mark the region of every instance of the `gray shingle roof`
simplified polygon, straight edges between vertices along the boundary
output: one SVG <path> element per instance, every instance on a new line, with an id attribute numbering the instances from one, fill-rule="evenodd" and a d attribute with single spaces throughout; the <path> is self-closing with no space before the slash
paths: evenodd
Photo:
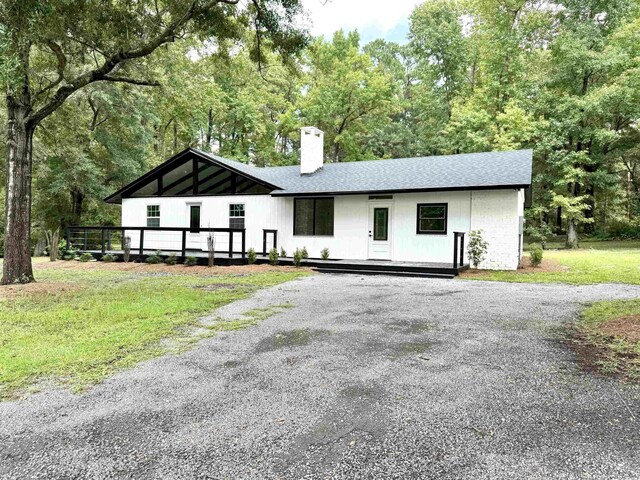
<path id="1" fill-rule="evenodd" d="M 380 192 L 434 190 L 527 186 L 531 184 L 532 158 L 532 149 L 512 151 L 492 152 L 352 162 L 338 163 L 326 163 L 322 169 L 311 175 L 301 176 L 299 166 L 273 167 L 260 168 L 199 151 L 202 155 L 210 157 L 239 171 L 281 188 L 271 194 L 276 195 L 304 195 L 334 193 Z"/>

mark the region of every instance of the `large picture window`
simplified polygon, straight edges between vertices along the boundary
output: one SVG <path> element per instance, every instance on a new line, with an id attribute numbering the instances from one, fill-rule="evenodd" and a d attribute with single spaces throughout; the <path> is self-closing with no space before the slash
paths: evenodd
<path id="1" fill-rule="evenodd" d="M 147 227 L 160 227 L 160 205 L 147 205 Z"/>
<path id="2" fill-rule="evenodd" d="M 441 203 L 437 204 L 417 204 L 417 234 L 447 234 L 447 221 L 448 205 L 445 203 Z"/>
<path id="3" fill-rule="evenodd" d="M 294 235 L 305 236 L 332 236 L 334 232 L 334 198 L 296 198 L 294 201 Z"/>

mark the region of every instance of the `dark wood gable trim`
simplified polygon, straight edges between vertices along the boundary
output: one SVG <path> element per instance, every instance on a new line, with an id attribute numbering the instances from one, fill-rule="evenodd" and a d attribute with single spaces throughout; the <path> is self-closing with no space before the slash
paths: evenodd
<path id="1" fill-rule="evenodd" d="M 218 161 L 214 158 L 209 157 L 191 148 L 187 148 L 167 160 L 163 163 L 104 199 L 108 203 L 120 203 L 122 198 L 127 196 L 151 182 L 155 180 L 157 183 L 156 196 L 160 195 L 184 181 L 188 179 L 190 175 L 193 175 L 193 186 L 195 195 L 200 195 L 207 192 L 198 192 L 198 185 L 203 183 L 218 175 L 220 171 L 203 179 L 199 178 L 200 172 L 201 174 L 207 167 L 196 168 L 198 161 L 219 167 L 223 172 L 226 171 L 232 172 L 233 182 L 238 177 L 248 180 L 262 186 L 271 191 L 276 190 L 280 190 L 281 188 L 237 169 L 225 163 Z M 193 172 L 173 182 L 169 185 L 162 185 L 162 176 L 178 165 L 185 156 L 193 155 Z M 210 186 L 206 190 L 211 190 Z"/>

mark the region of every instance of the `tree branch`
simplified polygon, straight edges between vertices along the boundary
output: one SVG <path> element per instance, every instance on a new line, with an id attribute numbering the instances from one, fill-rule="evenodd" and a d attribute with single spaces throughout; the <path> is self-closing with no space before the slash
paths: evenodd
<path id="1" fill-rule="evenodd" d="M 66 85 L 59 87 L 51 99 L 43 106 L 28 117 L 28 123 L 36 125 L 62 105 L 67 98 L 77 91 L 91 83 L 101 81 L 128 81 L 120 77 L 108 77 L 118 65 L 125 61 L 144 57 L 149 55 L 160 46 L 173 40 L 178 32 L 182 28 L 195 16 L 205 13 L 216 5 L 222 3 L 236 5 L 240 0 L 211 0 L 199 7 L 195 6 L 197 0 L 191 0 L 190 4 L 185 13 L 165 27 L 159 34 L 138 46 L 125 51 L 120 51 L 106 58 L 100 66 L 79 75 L 69 81 Z"/>
<path id="2" fill-rule="evenodd" d="M 36 92 L 35 96 L 38 96 L 47 91 L 53 88 L 59 84 L 64 80 L 64 72 L 67 63 L 67 59 L 63 52 L 61 48 L 58 44 L 51 40 L 47 40 L 46 44 L 51 50 L 57 58 L 57 79 L 47 86 Z"/>
<path id="3" fill-rule="evenodd" d="M 141 80 L 125 77 L 121 77 L 105 75 L 101 80 L 104 81 L 126 83 L 135 85 L 146 86 L 158 86 L 162 85 L 159 82 L 146 80 Z"/>

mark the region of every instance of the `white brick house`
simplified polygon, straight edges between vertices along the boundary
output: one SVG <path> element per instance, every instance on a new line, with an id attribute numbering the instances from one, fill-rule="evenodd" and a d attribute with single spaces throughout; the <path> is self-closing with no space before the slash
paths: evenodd
<path id="1" fill-rule="evenodd" d="M 486 259 L 479 267 L 490 269 L 517 269 L 522 251 L 522 232 L 525 192 L 531 183 L 532 151 L 526 150 L 323 164 L 323 133 L 312 127 L 302 129 L 301 165 L 261 168 L 230 160 L 191 148 L 183 151 L 107 198 L 108 203 L 122 203 L 122 225 L 137 227 L 189 227 L 188 248 L 206 250 L 206 234 L 198 228 L 217 227 L 244 228 L 246 232 L 246 247 L 262 252 L 265 232 L 277 232 L 277 244 L 290 252 L 306 246 L 311 258 L 318 258 L 322 249 L 328 248 L 331 258 L 357 260 L 385 260 L 411 262 L 451 263 L 457 232 L 467 234 L 473 230 L 481 230 L 489 245 Z M 144 248 L 180 250 L 180 232 L 152 231 L 145 233 Z M 131 232 L 133 248 L 138 240 L 135 232 Z M 225 246 L 226 239 L 221 237 L 215 240 Z"/>

